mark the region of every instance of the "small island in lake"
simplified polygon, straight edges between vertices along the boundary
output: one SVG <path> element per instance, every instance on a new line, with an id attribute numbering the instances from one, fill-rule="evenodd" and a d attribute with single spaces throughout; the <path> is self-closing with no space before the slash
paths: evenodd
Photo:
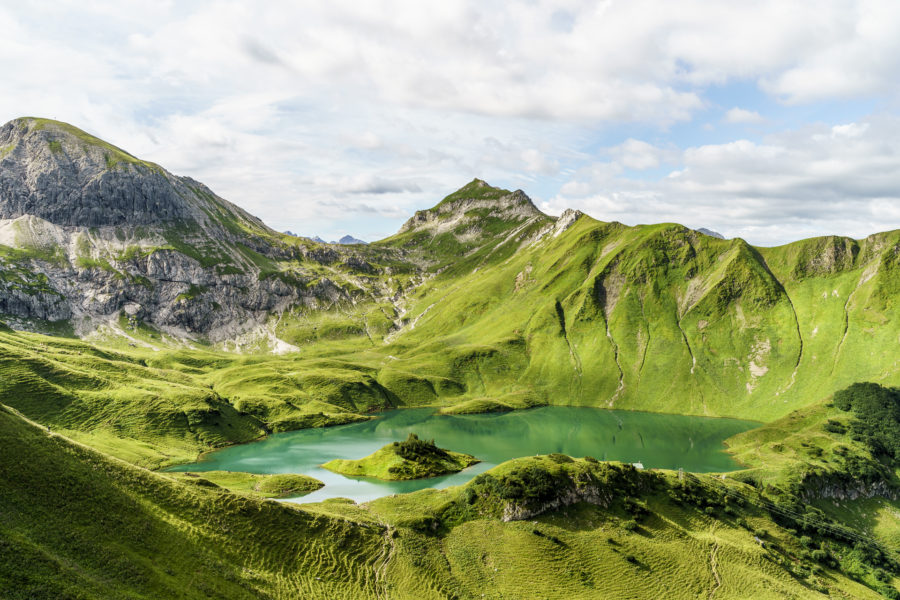
<path id="1" fill-rule="evenodd" d="M 415 433 L 410 433 L 407 440 L 386 445 L 372 454 L 359 460 L 336 459 L 325 463 L 322 467 L 342 475 L 372 477 L 387 480 L 407 480 L 431 477 L 457 472 L 480 461 L 470 455 L 450 451 L 437 447 L 433 441 L 421 440 Z"/>

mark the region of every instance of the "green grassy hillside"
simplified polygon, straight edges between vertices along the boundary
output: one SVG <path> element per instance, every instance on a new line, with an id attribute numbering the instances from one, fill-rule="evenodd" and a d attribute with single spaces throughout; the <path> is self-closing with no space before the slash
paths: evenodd
<path id="1" fill-rule="evenodd" d="M 374 598 L 379 582 L 379 558 L 385 547 L 384 528 L 301 511 L 289 505 L 243 497 L 212 487 L 182 483 L 108 457 L 23 420 L 8 409 L 0 408 L 0 531 L 0 589 L 4 598 L 255 598 Z"/>
<path id="2" fill-rule="evenodd" d="M 200 452 L 223 445 L 251 441 L 273 431 L 346 423 L 367 418 L 366 411 L 394 405 L 394 396 L 376 381 L 376 370 L 344 361 L 283 359 L 273 361 L 264 355 L 245 357 L 199 350 L 101 349 L 82 341 L 0 330 L 0 399 L 30 418 L 88 444 L 136 464 L 154 467 L 193 460 Z"/>
<path id="3" fill-rule="evenodd" d="M 295 474 L 255 474 L 243 472 L 223 471 L 205 471 L 199 474 L 190 472 L 168 472 L 169 475 L 191 484 L 211 487 L 218 486 L 240 494 L 245 494 L 265 498 L 277 498 L 298 497 L 321 488 L 324 484 L 320 481 L 310 476 Z"/>
<path id="4" fill-rule="evenodd" d="M 878 350 L 896 342 L 900 328 L 892 307 L 900 279 L 897 261 L 900 232 L 882 233 L 860 242 L 846 240 L 846 254 L 827 238 L 807 240 L 779 248 L 757 249 L 740 240 L 719 240 L 673 224 L 629 227 L 582 217 L 561 234 L 507 242 L 511 252 L 490 265 L 448 275 L 438 269 L 434 278 L 418 289 L 409 314 L 412 322 L 387 350 L 395 359 L 390 368 L 445 377 L 464 385 L 466 398 L 524 392 L 550 403 L 576 404 L 670 412 L 775 419 L 857 380 L 898 383 L 898 357 Z M 434 402 L 447 402 L 433 393 Z"/>
<path id="5" fill-rule="evenodd" d="M 422 597 L 431 597 L 427 583 L 452 585 L 461 597 L 542 598 L 765 598 L 878 597 L 877 593 L 843 573 L 834 557 L 853 552 L 841 541 L 820 557 L 807 547 L 821 542 L 798 535 L 796 521 L 779 525 L 763 499 L 753 488 L 736 482 L 664 472 L 641 472 L 625 466 L 553 455 L 512 461 L 492 470 L 463 488 L 419 492 L 406 497 L 380 499 L 368 508 L 400 526 L 400 542 L 393 567 L 399 573 L 413 565 L 425 565 L 431 576 L 421 584 Z M 891 585 L 874 579 L 876 587 L 890 594 Z M 411 520 L 409 512 L 425 513 Z"/>
<path id="6" fill-rule="evenodd" d="M 733 481 L 718 483 L 711 477 L 637 471 L 631 467 L 555 455 L 517 460 L 497 467 L 463 487 L 386 498 L 364 505 L 333 501 L 301 508 L 237 495 L 202 482 L 186 483 L 124 463 L 47 431 L 5 408 L 0 409 L 0 477 L 0 586 L 6 598 L 458 598 L 684 597 L 753 598 L 879 597 L 870 588 L 851 579 L 840 563 L 831 561 L 847 546 L 831 543 L 821 559 L 791 527 L 776 524 L 752 487 Z"/>

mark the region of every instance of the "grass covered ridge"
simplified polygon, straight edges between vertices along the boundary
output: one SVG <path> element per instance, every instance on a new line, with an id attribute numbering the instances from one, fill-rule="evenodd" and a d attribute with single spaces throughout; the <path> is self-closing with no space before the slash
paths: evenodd
<path id="1" fill-rule="evenodd" d="M 183 472 L 170 472 L 166 474 L 195 485 L 225 488 L 233 492 L 252 495 L 264 498 L 285 498 L 301 496 L 321 488 L 324 484 L 320 481 L 312 477 L 298 474 L 254 474 L 241 472 L 223 471 L 206 471 L 201 473 Z"/>
<path id="2" fill-rule="evenodd" d="M 847 564 L 858 559 L 855 549 L 840 541 L 822 557 L 804 544 L 819 544 L 798 534 L 796 522 L 776 522 L 764 496 L 752 487 L 730 479 L 723 482 L 711 476 L 640 471 L 625 465 L 555 455 L 512 460 L 476 478 L 466 486 L 379 499 L 364 509 L 397 526 L 400 542 L 391 568 L 397 573 L 418 567 L 428 574 L 420 586 L 423 597 L 490 597 L 605 598 L 646 597 L 689 598 L 713 596 L 719 598 L 814 598 L 824 594 L 874 599 L 879 594 L 832 566 L 831 558 L 844 551 Z M 450 588 L 453 593 L 429 594 L 429 587 Z M 889 582 L 896 581 L 896 568 L 892 573 L 880 567 Z M 889 590 L 891 586 L 874 579 L 879 589 Z"/>

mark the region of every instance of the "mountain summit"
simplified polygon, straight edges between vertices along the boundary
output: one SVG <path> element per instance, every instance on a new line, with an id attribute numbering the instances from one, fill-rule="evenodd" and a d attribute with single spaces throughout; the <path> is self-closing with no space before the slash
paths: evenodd
<path id="1" fill-rule="evenodd" d="M 436 270 L 451 268 L 460 272 L 474 268 L 481 268 L 490 262 L 503 258 L 552 231 L 557 221 L 538 210 L 528 196 L 521 190 L 511 191 L 492 186 L 480 179 L 474 179 L 430 209 L 418 211 L 402 226 L 397 234 L 381 242 L 386 245 L 400 248 L 414 256 L 422 264 Z M 573 221 L 565 220 L 564 224 L 567 228 Z"/>
<path id="2" fill-rule="evenodd" d="M 232 338 L 265 325 L 270 316 L 298 303 L 329 303 L 350 298 L 339 279 L 342 271 L 372 273 L 376 269 L 349 246 L 326 249 L 308 247 L 303 240 L 276 233 L 256 218 L 190 178 L 177 176 L 66 123 L 36 118 L 19 118 L 0 127 L 0 318 L 18 328 L 56 329 L 73 327 L 76 334 L 88 334 L 100 326 L 132 330 L 145 325 L 183 339 L 199 336 L 215 341 Z M 328 278 L 312 274 L 324 264 L 332 265 Z"/>
<path id="3" fill-rule="evenodd" d="M 205 186 L 188 178 L 176 177 L 155 164 L 138 159 L 129 153 L 66 123 L 39 118 L 19 118 L 0 127 L 0 219 L 14 219 L 27 214 L 60 226 L 105 227 L 196 223 L 201 226 L 221 229 L 222 220 L 238 222 L 248 230 L 260 234 L 271 233 L 262 222 L 230 203 L 216 196 Z"/>
<path id="4" fill-rule="evenodd" d="M 531 200 L 522 190 L 510 191 L 492 186 L 482 180 L 476 179 L 446 197 L 438 204 L 431 209 L 419 211 L 401 227 L 400 233 L 416 230 L 431 230 L 439 233 L 474 223 L 479 220 L 489 218 L 511 222 L 519 222 L 525 219 L 544 219 L 549 218 L 536 208 Z"/>

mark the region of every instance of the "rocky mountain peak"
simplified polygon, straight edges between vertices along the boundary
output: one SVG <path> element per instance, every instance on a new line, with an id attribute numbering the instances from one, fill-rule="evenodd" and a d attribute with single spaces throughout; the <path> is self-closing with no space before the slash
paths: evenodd
<path id="1" fill-rule="evenodd" d="M 430 210 L 439 210 L 443 208 L 442 213 L 453 209 L 474 207 L 478 208 L 485 207 L 497 209 L 501 211 L 512 209 L 522 210 L 535 214 L 542 214 L 534 205 L 530 198 L 520 189 L 513 192 L 493 186 L 482 180 L 476 178 L 455 192 L 447 196 L 435 207 Z"/>
<path id="2" fill-rule="evenodd" d="M 284 260 L 304 258 L 334 262 L 339 256 L 310 253 L 304 247 L 283 243 L 261 221 L 213 193 L 208 187 L 188 177 L 179 177 L 65 123 L 25 117 L 0 126 L 0 271 L 17 272 L 16 277 L 0 277 L 0 313 L 19 328 L 43 327 L 42 323 L 67 323 L 80 336 L 101 327 L 118 327 L 120 317 L 135 327 L 144 324 L 182 338 L 200 334 L 211 340 L 226 339 L 264 324 L 271 310 L 280 311 L 290 304 L 343 297 L 344 291 L 326 280 L 306 289 L 303 268 L 297 263 L 291 275 L 276 276 Z"/>
<path id="3" fill-rule="evenodd" d="M 63 122 L 47 119 L 31 117 L 21 117 L 6 123 L 0 130 L 0 136 L 3 146 L 10 146 L 8 152 L 23 143 L 30 149 L 39 154 L 47 154 L 53 163 L 73 162 L 82 168 L 112 169 L 120 165 L 138 165 L 157 171 L 162 170 L 159 166 L 139 159 L 125 151 L 78 128 Z"/>
<path id="4" fill-rule="evenodd" d="M 579 219 L 585 215 L 581 211 L 569 208 L 567 208 L 556 220 L 554 224 L 554 237 L 557 237 L 569 228 Z"/>
<path id="5" fill-rule="evenodd" d="M 19 118 L 0 127 L 0 219 L 13 219 L 29 214 L 61 226 L 101 227 L 106 226 L 136 226 L 171 221 L 180 221 L 203 215 L 185 199 L 191 195 L 188 185 L 153 163 L 146 162 L 71 125 L 46 119 Z"/>
<path id="6" fill-rule="evenodd" d="M 401 227 L 401 233 L 417 229 L 437 229 L 442 231 L 459 226 L 466 226 L 487 218 L 494 218 L 517 223 L 530 218 L 548 218 L 533 203 L 529 197 L 521 190 L 511 191 L 492 186 L 482 180 L 476 178 L 455 192 L 449 195 L 431 209 L 419 211 Z"/>
<path id="7" fill-rule="evenodd" d="M 337 243 L 343 245 L 349 245 L 368 244 L 365 241 L 354 237 L 350 235 L 345 235 L 338 240 Z"/>
<path id="8" fill-rule="evenodd" d="M 721 239 L 726 239 L 723 235 L 716 231 L 701 227 L 701 228 L 696 229 L 696 231 L 705 235 L 716 238 Z"/>

